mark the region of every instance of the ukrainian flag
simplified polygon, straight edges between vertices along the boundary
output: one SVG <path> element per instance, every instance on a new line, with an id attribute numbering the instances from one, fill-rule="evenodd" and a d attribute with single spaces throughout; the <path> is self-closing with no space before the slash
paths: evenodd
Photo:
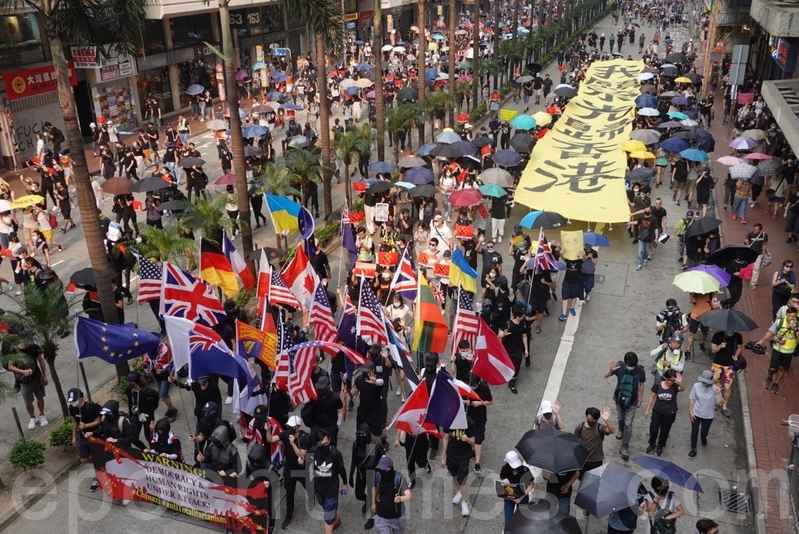
<path id="1" fill-rule="evenodd" d="M 477 283 L 478 277 L 478 273 L 470 266 L 459 247 L 455 247 L 450 262 L 449 277 L 451 286 L 455 287 L 459 286 L 466 291 L 476 294 L 478 285 Z"/>
<path id="2" fill-rule="evenodd" d="M 300 205 L 285 198 L 275 195 L 265 194 L 266 201 L 276 232 L 283 232 L 290 234 L 298 230 L 299 226 L 298 219 L 301 207 Z"/>

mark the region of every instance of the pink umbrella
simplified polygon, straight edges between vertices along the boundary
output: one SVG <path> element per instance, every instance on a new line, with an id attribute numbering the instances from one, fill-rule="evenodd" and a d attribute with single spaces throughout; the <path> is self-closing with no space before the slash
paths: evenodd
<path id="1" fill-rule="evenodd" d="M 220 177 L 214 181 L 214 185 L 224 186 L 229 185 L 235 185 L 236 181 L 236 175 L 228 173 Z"/>
<path id="2" fill-rule="evenodd" d="M 739 164 L 744 162 L 743 160 L 736 157 L 730 156 L 723 156 L 716 160 L 719 164 L 730 166 Z"/>
<path id="3" fill-rule="evenodd" d="M 246 70 L 245 69 L 241 69 L 236 72 L 235 77 L 236 81 L 241 81 L 247 78 L 248 74 Z"/>
<path id="4" fill-rule="evenodd" d="M 375 92 L 376 91 L 371 91 L 367 93 L 366 96 L 369 99 L 374 99 L 376 95 Z"/>
<path id="5" fill-rule="evenodd" d="M 473 79 L 473 77 L 469 75 L 465 75 L 458 77 L 457 81 L 462 83 L 471 82 Z"/>
<path id="6" fill-rule="evenodd" d="M 746 159 L 753 160 L 769 160 L 773 159 L 773 156 L 761 153 L 751 153 L 744 156 Z"/>

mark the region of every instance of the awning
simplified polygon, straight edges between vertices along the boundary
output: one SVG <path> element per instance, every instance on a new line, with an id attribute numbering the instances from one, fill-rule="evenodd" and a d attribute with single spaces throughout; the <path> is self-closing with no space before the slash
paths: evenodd
<path id="1" fill-rule="evenodd" d="M 799 79 L 764 81 L 762 85 L 762 93 L 767 104 L 776 121 L 794 152 L 799 154 Z"/>

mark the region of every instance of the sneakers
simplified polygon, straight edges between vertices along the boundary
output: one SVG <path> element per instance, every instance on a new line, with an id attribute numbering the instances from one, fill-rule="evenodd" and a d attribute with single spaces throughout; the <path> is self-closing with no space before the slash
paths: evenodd
<path id="1" fill-rule="evenodd" d="M 171 410 L 167 410 L 167 411 L 165 415 L 166 419 L 171 423 L 172 423 L 176 420 L 178 412 L 176 408 Z"/>
<path id="2" fill-rule="evenodd" d="M 642 265 L 637 265 L 635 270 L 637 271 L 641 271 L 642 269 Z"/>
<path id="3" fill-rule="evenodd" d="M 38 418 L 38 422 L 41 427 L 47 426 L 48 425 L 48 421 L 45 415 L 41 414 Z"/>
<path id="4" fill-rule="evenodd" d="M 623 461 L 628 461 L 629 459 L 629 453 L 627 449 L 620 449 L 620 455 Z"/>
<path id="5" fill-rule="evenodd" d="M 731 410 L 727 408 L 723 408 L 722 411 L 723 415 L 728 418 L 731 417 L 732 413 L 732 411 Z"/>
<path id="6" fill-rule="evenodd" d="M 651 454 L 655 449 L 655 445 L 650 443 L 646 450 L 646 454 Z"/>
<path id="7" fill-rule="evenodd" d="M 96 492 L 99 488 L 100 486 L 98 480 L 95 478 L 91 481 L 90 490 L 92 492 Z"/>
<path id="8" fill-rule="evenodd" d="M 656 449 L 656 454 L 658 457 L 662 456 L 663 451 L 663 447 L 658 446 Z"/>
<path id="9" fill-rule="evenodd" d="M 733 213 L 735 214 L 732 214 L 732 220 L 736 220 L 737 218 L 737 214 Z"/>
<path id="10" fill-rule="evenodd" d="M 740 223 L 745 225 L 746 224 L 747 224 L 745 219 L 743 218 L 741 218 L 740 221 Z"/>
<path id="11" fill-rule="evenodd" d="M 514 381 L 510 381 L 508 384 L 508 386 L 510 390 L 513 394 L 517 394 L 518 392 L 517 387 L 516 389 L 515 383 Z"/>
<path id="12" fill-rule="evenodd" d="M 706 353 L 706 348 L 705 344 L 700 342 L 699 347 L 700 352 L 705 353 Z"/>
<path id="13" fill-rule="evenodd" d="M 572 316 L 576 316 L 576 312 L 575 308 L 570 308 L 569 311 Z"/>
<path id="14" fill-rule="evenodd" d="M 468 503 L 464 501 L 465 502 L 461 502 L 461 513 L 462 517 L 468 517 L 470 514 L 470 510 L 469 505 Z"/>
<path id="15" fill-rule="evenodd" d="M 233 397 L 232 396 L 228 396 L 227 398 L 226 396 L 225 404 L 227 405 L 231 405 L 233 401 Z"/>
<path id="16" fill-rule="evenodd" d="M 531 356 L 530 358 L 529 356 L 524 358 L 525 362 L 525 367 L 528 368 L 531 366 Z"/>
<path id="17" fill-rule="evenodd" d="M 707 444 L 708 442 L 706 437 L 701 437 L 701 442 L 702 446 L 707 446 Z"/>
<path id="18" fill-rule="evenodd" d="M 430 461 L 428 461 L 424 469 L 427 476 L 432 476 L 432 468 L 429 462 Z"/>
<path id="19" fill-rule="evenodd" d="M 621 430 L 617 430 L 617 431 L 615 434 L 616 439 L 621 440 L 623 437 L 623 433 Z"/>
<path id="20" fill-rule="evenodd" d="M 566 314 L 562 314 L 557 318 L 561 321 L 566 321 L 567 319 L 568 318 Z M 639 269 L 640 271 L 640 266 Z"/>
<path id="21" fill-rule="evenodd" d="M 35 417 L 31 417 L 27 426 L 28 430 L 32 430 L 36 428 L 37 420 Z"/>
<path id="22" fill-rule="evenodd" d="M 374 518 L 369 518 L 364 525 L 364 530 L 371 530 L 374 526 Z"/>
<path id="23" fill-rule="evenodd" d="M 287 516 L 282 523 L 281 528 L 286 530 L 291 523 L 293 518 L 291 516 Z"/>
<path id="24" fill-rule="evenodd" d="M 458 491 L 454 496 L 452 500 L 453 505 L 456 505 L 461 504 L 462 500 L 462 495 L 460 491 Z"/>
<path id="25" fill-rule="evenodd" d="M 337 515 L 335 520 L 332 526 L 332 530 L 334 530 L 334 531 L 341 526 L 342 522 L 342 521 L 341 517 Z"/>
<path id="26" fill-rule="evenodd" d="M 779 384 L 777 383 L 773 383 L 770 388 L 772 393 L 775 394 L 779 394 L 780 390 Z"/>
<path id="27" fill-rule="evenodd" d="M 697 450 L 695 449 L 691 449 L 688 455 L 689 459 L 694 459 L 697 455 Z"/>
<path id="28" fill-rule="evenodd" d="M 766 389 L 770 389 L 772 385 L 773 381 L 772 377 L 767 377 L 765 381 L 764 382 L 764 388 Z"/>
<path id="29" fill-rule="evenodd" d="M 481 464 L 476 462 L 473 468 L 474 472 L 479 475 L 482 474 Z"/>

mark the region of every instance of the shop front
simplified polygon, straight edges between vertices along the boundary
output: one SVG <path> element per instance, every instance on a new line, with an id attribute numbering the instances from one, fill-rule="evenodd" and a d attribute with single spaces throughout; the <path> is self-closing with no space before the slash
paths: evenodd
<path id="1" fill-rule="evenodd" d="M 137 124 L 132 83 L 136 74 L 136 65 L 134 60 L 129 56 L 119 53 L 113 45 L 108 45 L 103 52 L 99 53 L 97 47 L 71 47 L 71 57 L 76 69 L 84 70 L 91 88 L 90 93 L 93 106 L 92 113 L 95 121 L 101 117 L 109 124 L 114 123 L 122 130 L 132 130 Z"/>
<path id="2" fill-rule="evenodd" d="M 767 78 L 773 80 L 788 79 L 793 78 L 796 74 L 797 59 L 799 56 L 799 39 L 778 37 L 772 36 L 769 40 L 771 62 Z"/>

